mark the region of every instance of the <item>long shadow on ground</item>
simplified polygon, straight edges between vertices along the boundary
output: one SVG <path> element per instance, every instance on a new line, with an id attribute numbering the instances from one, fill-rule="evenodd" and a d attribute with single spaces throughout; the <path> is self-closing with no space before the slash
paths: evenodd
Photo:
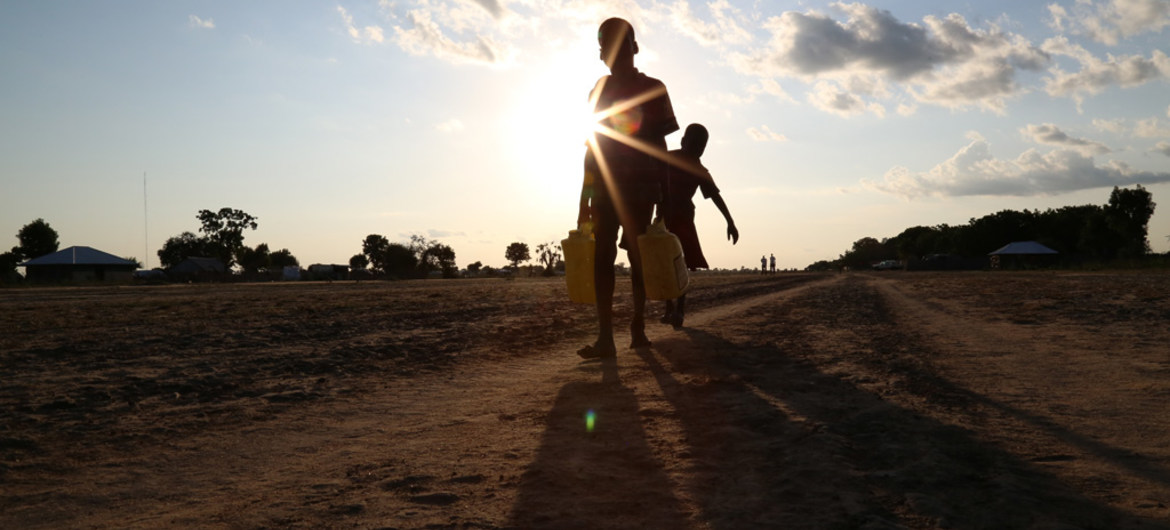
<path id="1" fill-rule="evenodd" d="M 595 528 L 685 528 L 689 525 L 674 494 L 675 488 L 650 450 L 639 416 L 639 406 L 635 394 L 618 381 L 616 363 L 611 360 L 602 363 L 602 382 L 570 382 L 560 390 L 546 420 L 546 425 L 537 456 L 522 476 L 517 500 L 510 518 L 510 524 L 520 528 L 590 529 Z M 592 410 L 593 423 L 591 431 L 586 417 Z"/>
<path id="2" fill-rule="evenodd" d="M 1073 491 L 1033 462 L 1027 462 L 977 438 L 970 430 L 941 422 L 883 399 L 873 388 L 890 380 L 889 392 L 903 392 L 922 399 L 948 399 L 947 406 L 962 407 L 970 401 L 940 377 L 910 372 L 928 370 L 924 365 L 904 362 L 915 346 L 909 337 L 887 334 L 875 342 L 827 343 L 814 328 L 827 322 L 812 301 L 827 295 L 820 289 L 746 317 L 759 322 L 713 323 L 711 330 L 687 329 L 685 338 L 658 340 L 653 351 L 640 353 L 676 412 L 691 447 L 693 467 L 687 493 L 700 503 L 701 521 L 712 528 L 811 528 L 1102 529 L 1170 528 L 1162 522 L 1139 519 Z M 849 326 L 884 317 L 865 305 L 866 290 L 837 285 L 836 304 L 822 304 L 819 309 L 846 316 L 835 324 Z M 762 326 L 764 341 L 759 333 L 735 333 L 735 325 Z M 914 388 L 895 388 L 908 379 Z"/>

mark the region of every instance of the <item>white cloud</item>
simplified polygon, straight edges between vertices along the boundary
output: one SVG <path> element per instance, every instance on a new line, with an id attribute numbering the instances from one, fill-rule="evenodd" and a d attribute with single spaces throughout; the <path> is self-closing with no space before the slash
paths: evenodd
<path id="1" fill-rule="evenodd" d="M 1069 18 L 1068 10 L 1058 4 L 1049 4 L 1048 9 L 1051 16 L 1052 17 L 1049 23 L 1050 27 L 1058 32 L 1063 32 L 1066 26 L 1066 22 Z"/>
<path id="2" fill-rule="evenodd" d="M 1139 120 L 1134 129 L 1134 135 L 1138 137 L 1147 138 L 1170 138 L 1170 126 L 1164 126 L 1157 117 Z"/>
<path id="3" fill-rule="evenodd" d="M 1071 14 L 1065 8 L 1055 4 L 1049 6 L 1050 13 L 1053 17 L 1051 25 L 1059 31 L 1069 30 L 1108 45 L 1117 45 L 1121 39 L 1128 38 L 1147 32 L 1157 32 L 1170 25 L 1170 3 L 1165 0 L 1113 0 L 1095 3 L 1083 0 L 1076 0 Z"/>
<path id="4" fill-rule="evenodd" d="M 974 105 L 1002 112 L 1005 99 L 1024 92 L 1015 79 L 1019 70 L 1040 70 L 1050 62 L 1050 56 L 1021 36 L 1004 32 L 992 24 L 986 29 L 973 28 L 961 15 L 951 14 L 942 18 L 927 15 L 921 24 L 899 21 L 890 12 L 859 4 L 836 3 L 831 6 L 846 17 L 842 22 L 820 12 L 788 12 L 766 20 L 762 25 L 772 36 L 765 48 L 732 56 L 731 60 L 742 73 L 764 76 L 793 76 L 808 79 L 869 79 L 879 84 L 889 81 L 896 83 L 922 102 L 953 108 Z M 842 101 L 834 105 L 822 105 L 826 109 L 841 109 Z"/>
<path id="5" fill-rule="evenodd" d="M 931 196 L 1021 196 L 1050 195 L 1094 188 L 1170 182 L 1170 172 L 1138 171 L 1119 161 L 1111 161 L 1099 166 L 1089 157 L 1074 149 L 1057 149 L 1045 154 L 1031 148 L 1012 160 L 1000 160 L 992 155 L 987 140 L 976 138 L 949 159 L 924 172 L 915 172 L 903 167 L 895 167 L 886 172 L 881 181 L 862 180 L 861 185 L 869 189 L 910 199 Z"/>
<path id="6" fill-rule="evenodd" d="M 215 24 L 213 19 L 209 18 L 205 20 L 198 16 L 193 14 L 189 16 L 189 26 L 193 28 L 211 29 L 215 29 Z"/>
<path id="7" fill-rule="evenodd" d="M 380 43 L 384 42 L 384 36 L 383 29 L 378 26 L 366 26 L 364 29 L 365 38 L 369 41 Z"/>
<path id="8" fill-rule="evenodd" d="M 505 9 L 498 0 L 470 0 L 485 9 L 493 18 L 500 19 L 505 13 Z"/>
<path id="9" fill-rule="evenodd" d="M 438 124 L 434 127 L 441 132 L 446 133 L 452 133 L 460 131 L 465 128 L 464 124 L 459 120 L 454 118 Z"/>
<path id="10" fill-rule="evenodd" d="M 1124 132 L 1126 127 L 1124 120 L 1118 119 L 1109 120 L 1105 119 L 1093 119 L 1092 123 L 1097 130 L 1107 131 L 1113 133 L 1120 133 Z"/>
<path id="11" fill-rule="evenodd" d="M 1163 141 L 1157 143 L 1153 151 L 1170 157 L 1170 142 Z"/>
<path id="12" fill-rule="evenodd" d="M 504 51 L 504 47 L 497 43 L 491 36 L 478 33 L 462 40 L 455 40 L 445 33 L 443 27 L 432 18 L 432 12 L 424 9 L 416 9 L 408 12 L 406 17 L 413 27 L 407 28 L 395 26 L 395 42 L 404 50 L 415 55 L 430 55 L 443 60 L 456 63 L 474 63 L 497 64 L 507 61 L 507 55 Z M 461 21 L 454 26 L 460 27 Z"/>
<path id="13" fill-rule="evenodd" d="M 767 94 L 786 102 L 794 103 L 797 101 L 783 89 L 778 82 L 773 79 L 761 79 L 759 82 L 749 87 L 749 93 L 754 95 L 761 94 Z"/>
<path id="14" fill-rule="evenodd" d="M 583 36 L 594 37 L 597 24 L 606 17 L 617 15 L 630 20 L 637 28 L 662 27 L 670 23 L 666 16 L 626 0 L 399 0 L 395 1 L 379 0 L 381 11 L 388 18 L 386 38 L 403 50 L 413 55 L 431 57 L 454 64 L 475 64 L 493 66 L 511 66 L 519 64 L 531 52 L 541 53 L 578 44 Z M 648 62 L 654 54 L 653 47 L 642 45 L 641 62 Z M 711 11 L 722 17 L 730 7 L 721 7 L 717 1 Z"/>
<path id="15" fill-rule="evenodd" d="M 1101 143 L 1079 138 L 1071 137 L 1054 125 L 1046 123 L 1041 125 L 1029 125 L 1020 131 L 1029 139 L 1037 143 L 1075 149 L 1086 155 L 1097 155 L 1109 153 L 1111 149 Z"/>
<path id="16" fill-rule="evenodd" d="M 751 127 L 745 132 L 756 142 L 786 142 L 789 140 L 785 135 L 777 133 L 771 130 L 765 125 L 761 125 L 760 128 Z"/>
<path id="17" fill-rule="evenodd" d="M 859 115 L 869 111 L 880 117 L 885 117 L 885 107 L 875 102 L 866 103 L 863 99 L 852 92 L 841 89 L 838 85 L 820 80 L 808 94 L 808 101 L 815 107 L 826 112 L 845 117 L 849 117 Z"/>
<path id="18" fill-rule="evenodd" d="M 338 5 L 337 9 L 346 25 L 347 32 L 354 41 L 358 43 L 384 43 L 384 31 L 380 26 L 372 25 L 359 29 L 354 23 L 353 16 L 349 14 L 344 7 Z"/>
<path id="19" fill-rule="evenodd" d="M 726 0 L 717 0 L 706 4 L 713 20 L 709 22 L 702 19 L 691 12 L 690 5 L 687 0 L 678 0 L 670 6 L 670 18 L 673 25 L 678 31 L 705 46 L 716 47 L 749 43 L 752 38 L 750 33 L 740 24 L 744 16 Z"/>
<path id="20" fill-rule="evenodd" d="M 1103 60 L 1096 57 L 1079 45 L 1073 44 L 1064 37 L 1055 37 L 1047 40 L 1043 45 L 1044 50 L 1051 54 L 1071 57 L 1079 63 L 1081 69 L 1076 72 L 1066 72 L 1056 65 L 1049 70 L 1051 76 L 1045 80 L 1045 89 L 1049 95 L 1071 97 L 1080 102 L 1084 94 L 1093 95 L 1101 93 L 1110 86 L 1132 87 L 1170 76 L 1170 58 L 1160 50 L 1154 50 L 1149 58 L 1135 55 L 1117 56 L 1110 54 Z"/>
<path id="21" fill-rule="evenodd" d="M 460 231 L 456 231 L 437 229 L 427 229 L 428 237 L 434 239 L 441 238 L 462 237 L 466 237 L 467 233 Z"/>

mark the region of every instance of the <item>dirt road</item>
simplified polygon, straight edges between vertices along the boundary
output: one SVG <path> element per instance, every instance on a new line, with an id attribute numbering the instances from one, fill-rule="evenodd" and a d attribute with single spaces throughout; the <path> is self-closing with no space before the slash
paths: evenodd
<path id="1" fill-rule="evenodd" d="M 3 377 L 17 383 L 0 392 L 5 430 L 0 435 L 0 527 L 451 528 L 1037 528 L 1170 528 L 1170 383 L 1169 278 L 1157 275 L 893 274 L 799 275 L 728 280 L 693 294 L 695 308 L 682 331 L 654 324 L 651 349 L 621 352 L 615 362 L 582 361 L 572 354 L 588 334 L 590 312 L 556 304 L 558 284 L 534 284 L 499 314 L 426 288 L 396 295 L 396 303 L 445 300 L 428 321 L 419 306 L 402 308 L 402 315 L 424 315 L 413 324 L 347 327 L 357 313 L 329 321 L 330 335 L 317 337 L 300 326 L 246 325 L 212 331 L 179 327 L 131 343 L 141 354 L 101 354 L 114 336 L 70 333 L 67 324 L 3 343 Z M 259 290 L 208 293 L 213 308 L 244 306 Z M 471 334 L 444 319 L 459 309 L 478 314 Z M 0 309 L 44 299 L 30 294 L 0 300 Z M 360 290 L 332 302 L 339 312 L 370 292 Z M 153 365 L 155 387 L 125 384 L 127 373 L 142 381 Z M 5 323 L 25 329 L 38 317 L 18 314 Z M 442 362 L 409 345 L 452 353 Z M 467 296 L 502 298 L 494 285 Z M 197 347 L 183 342 L 193 331 L 207 334 Z M 200 294 L 183 291 L 191 307 L 204 303 Z M 360 373 L 339 373 L 338 365 L 363 367 Z M 104 293 L 93 300 L 117 300 L 122 293 Z"/>

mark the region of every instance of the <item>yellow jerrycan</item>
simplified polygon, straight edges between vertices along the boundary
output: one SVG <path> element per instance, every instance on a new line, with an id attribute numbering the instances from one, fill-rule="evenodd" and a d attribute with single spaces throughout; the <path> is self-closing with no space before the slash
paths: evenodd
<path id="1" fill-rule="evenodd" d="M 661 218 L 649 226 L 646 233 L 638 237 L 638 244 L 641 257 L 646 296 L 653 300 L 673 300 L 686 293 L 689 286 L 689 275 L 680 241 L 677 236 L 667 230 Z"/>
<path id="2" fill-rule="evenodd" d="M 564 253 L 565 267 L 565 276 L 570 300 L 575 303 L 590 304 L 596 304 L 596 297 L 594 283 L 595 242 L 590 223 L 582 223 L 577 230 L 570 230 L 568 238 L 562 240 L 561 245 Z"/>

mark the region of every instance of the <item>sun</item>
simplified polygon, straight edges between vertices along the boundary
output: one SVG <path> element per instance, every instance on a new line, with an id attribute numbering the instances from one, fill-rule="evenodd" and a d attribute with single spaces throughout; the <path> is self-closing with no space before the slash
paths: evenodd
<path id="1" fill-rule="evenodd" d="M 580 191 L 586 142 L 596 125 L 588 101 L 588 94 L 595 80 L 592 69 L 582 73 L 581 69 L 592 65 L 572 64 L 577 61 L 577 53 L 571 61 L 564 57 L 547 60 L 542 67 L 529 69 L 533 74 L 519 86 L 512 104 L 505 116 L 509 150 L 514 161 L 520 183 L 533 194 L 533 199 L 573 203 Z"/>

